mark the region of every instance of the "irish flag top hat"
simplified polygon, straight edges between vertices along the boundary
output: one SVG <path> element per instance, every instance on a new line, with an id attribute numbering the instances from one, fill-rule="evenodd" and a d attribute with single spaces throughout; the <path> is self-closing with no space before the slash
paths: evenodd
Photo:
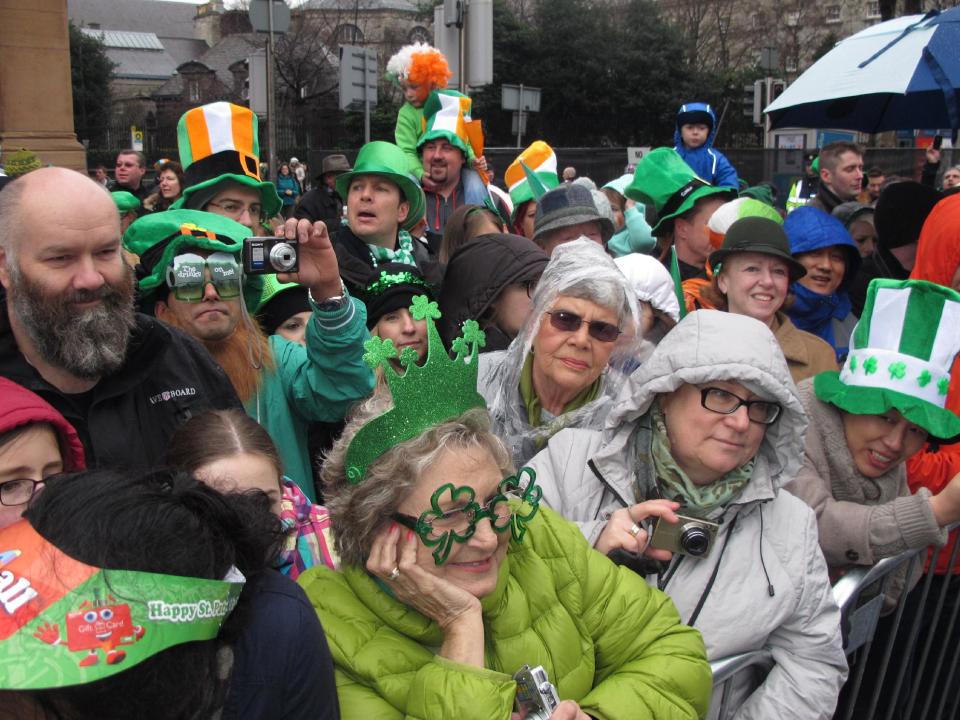
<path id="1" fill-rule="evenodd" d="M 553 149 L 545 142 L 537 140 L 528 147 L 509 165 L 504 174 L 504 180 L 515 210 L 524 202 L 539 198 L 530 184 L 524 165 L 532 171 L 544 187 L 548 190 L 558 187 L 560 182 L 557 172 L 557 158 Z"/>
<path id="2" fill-rule="evenodd" d="M 184 170 L 183 195 L 172 207 L 176 208 L 185 207 L 193 194 L 225 180 L 230 180 L 258 191 L 265 213 L 272 217 L 281 211 L 282 203 L 273 184 L 261 179 L 259 162 L 258 118 L 249 108 L 225 102 L 217 102 L 190 109 L 179 119 L 177 130 L 180 161 Z"/>
<path id="3" fill-rule="evenodd" d="M 437 139 L 445 140 L 462 151 L 466 156 L 469 143 L 466 124 L 471 121 L 472 100 L 468 96 L 452 90 L 433 90 L 423 106 L 423 117 L 424 131 L 417 143 L 418 149 L 428 142 Z"/>
<path id="4" fill-rule="evenodd" d="M 947 287 L 924 281 L 875 279 L 869 284 L 863 313 L 851 337 L 850 350 L 841 372 L 830 371 L 818 374 L 813 383 L 818 398 L 852 414 L 881 414 L 894 408 L 911 422 L 925 429 L 933 438 L 943 441 L 960 441 L 960 418 L 945 407 L 954 359 L 960 350 L 960 294 Z"/>

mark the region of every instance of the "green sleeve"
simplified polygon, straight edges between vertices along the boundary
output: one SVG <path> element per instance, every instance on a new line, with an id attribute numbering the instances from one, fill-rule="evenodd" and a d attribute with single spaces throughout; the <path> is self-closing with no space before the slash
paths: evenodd
<path id="1" fill-rule="evenodd" d="M 419 181 L 423 174 L 423 167 L 417 149 L 417 142 L 421 134 L 422 124 L 422 109 L 413 107 L 409 102 L 405 102 L 398 112 L 397 121 L 395 129 L 395 138 L 397 146 L 401 148 L 408 159 L 408 170 Z"/>
<path id="2" fill-rule="evenodd" d="M 493 670 L 460 664 L 435 655 L 433 661 L 425 664 L 417 671 L 411 683 L 407 699 L 407 718 L 421 720 L 508 720 L 514 705 L 516 685 L 511 676 Z"/>
<path id="3" fill-rule="evenodd" d="M 364 351 L 363 344 L 369 337 L 366 327 L 366 309 L 362 303 L 352 298 L 346 309 L 330 313 L 314 312 L 307 326 L 306 347 L 287 341 L 277 344 L 275 354 L 278 374 L 287 400 L 302 418 L 309 422 L 334 422 L 342 419 L 351 405 L 372 392 L 374 380 L 373 374 L 362 358 Z"/>
<path id="4" fill-rule="evenodd" d="M 575 573 L 581 578 L 583 621 L 594 642 L 596 669 L 594 688 L 578 701 L 584 712 L 598 720 L 622 720 L 651 717 L 661 719 L 692 720 L 706 715 L 712 689 L 712 676 L 701 635 L 697 630 L 682 624 L 674 604 L 665 594 L 650 586 L 638 575 L 590 548 L 575 525 L 554 523 L 557 533 L 570 534 L 560 541 L 571 550 L 570 561 Z"/>

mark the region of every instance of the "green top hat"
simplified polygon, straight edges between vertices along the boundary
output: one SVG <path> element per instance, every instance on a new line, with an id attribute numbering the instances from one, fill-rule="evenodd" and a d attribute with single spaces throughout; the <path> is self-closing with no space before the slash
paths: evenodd
<path id="1" fill-rule="evenodd" d="M 237 255 L 241 252 L 244 239 L 252 235 L 251 230 L 231 219 L 211 213 L 193 210 L 177 209 L 146 215 L 133 222 L 123 236 L 123 247 L 140 258 L 137 270 L 139 289 L 144 302 L 155 302 L 166 287 L 166 272 L 176 256 L 193 249 L 216 251 Z M 254 312 L 259 303 L 263 285 L 261 276 L 244 277 L 243 295 L 248 310 Z"/>
<path id="2" fill-rule="evenodd" d="M 347 202 L 350 184 L 355 177 L 370 174 L 383 176 L 398 185 L 403 196 L 410 205 L 410 210 L 406 220 L 400 226 L 405 230 L 410 230 L 419 222 L 425 211 L 425 196 L 418 182 L 406 171 L 407 159 L 404 153 L 397 145 L 384 141 L 372 141 L 361 148 L 351 171 L 340 174 L 336 180 L 336 192 Z"/>
<path id="3" fill-rule="evenodd" d="M 909 421 L 923 428 L 935 439 L 952 442 L 960 439 L 960 418 L 946 407 L 951 367 L 960 348 L 960 294 L 947 287 L 925 281 L 876 279 L 869 284 L 863 313 L 851 337 L 850 351 L 841 372 L 829 371 L 818 374 L 814 381 L 814 390 L 819 399 L 852 414 L 881 414 L 894 408 Z"/>
<path id="4" fill-rule="evenodd" d="M 790 282 L 795 282 L 807 274 L 806 268 L 791 255 L 789 239 L 781 223 L 766 217 L 754 215 L 748 215 L 735 220 L 729 227 L 725 235 L 720 249 L 714 251 L 709 257 L 709 262 L 715 273 L 719 271 L 720 265 L 729 255 L 750 252 L 773 256 L 781 260 L 788 266 Z"/>
<path id="5" fill-rule="evenodd" d="M 171 207 L 175 209 L 188 207 L 193 196 L 200 191 L 210 188 L 223 181 L 230 180 L 259 192 L 264 212 L 271 217 L 278 214 L 283 206 L 274 184 L 261 179 L 259 161 L 258 118 L 250 109 L 225 102 L 217 102 L 190 109 L 180 119 L 177 127 L 180 161 L 184 170 L 182 195 Z"/>
<path id="6" fill-rule="evenodd" d="M 465 123 L 470 121 L 472 101 L 469 97 L 454 90 L 433 90 L 423 106 L 423 118 L 426 126 L 425 131 L 418 140 L 417 146 L 418 150 L 427 142 L 441 138 L 467 155 L 469 143 Z"/>
<path id="7" fill-rule="evenodd" d="M 654 206 L 658 219 L 652 230 L 653 236 L 660 236 L 672 230 L 673 219 L 693 208 L 697 200 L 714 195 L 725 200 L 732 200 L 738 196 L 735 188 L 714 186 L 699 178 L 685 161 L 671 148 L 660 147 L 644 156 L 636 168 L 633 180 L 625 190 L 625 195 L 635 201 Z"/>

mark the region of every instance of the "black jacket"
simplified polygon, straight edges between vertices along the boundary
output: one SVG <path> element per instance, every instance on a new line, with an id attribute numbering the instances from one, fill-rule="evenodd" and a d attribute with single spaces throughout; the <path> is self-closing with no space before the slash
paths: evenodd
<path id="1" fill-rule="evenodd" d="M 355 295 L 363 295 L 364 290 L 377 276 L 367 244 L 352 233 L 348 225 L 342 225 L 339 230 L 330 234 L 333 247 L 337 256 L 340 276 L 347 287 Z M 435 288 L 439 287 L 442 275 L 439 265 L 430 258 L 427 248 L 414 237 L 413 241 L 414 259 L 417 267 L 426 280 Z"/>
<path id="2" fill-rule="evenodd" d="M 109 466 L 142 469 L 158 465 L 163 461 L 168 441 L 175 429 L 188 418 L 209 409 L 243 408 L 226 374 L 197 341 L 149 316 L 138 314 L 124 365 L 112 375 L 102 378 L 90 392 L 75 396 L 65 394 L 45 381 L 20 353 L 10 327 L 5 303 L 0 303 L 0 375 L 18 383 L 40 395 L 64 415 L 77 431 L 83 443 L 88 466 Z"/>
<path id="3" fill-rule="evenodd" d="M 343 203 L 338 194 L 325 187 L 318 187 L 310 190 L 303 194 L 293 216 L 297 219 L 307 219 L 312 222 L 323 221 L 327 226 L 328 232 L 332 233 L 340 227 L 342 214 Z"/>

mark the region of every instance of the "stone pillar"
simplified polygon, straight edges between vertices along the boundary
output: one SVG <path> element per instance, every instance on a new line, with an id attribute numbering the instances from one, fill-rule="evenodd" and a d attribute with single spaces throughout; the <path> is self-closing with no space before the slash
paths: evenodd
<path id="1" fill-rule="evenodd" d="M 25 147 L 38 155 L 43 163 L 86 171 L 86 157 L 84 148 L 74 133 L 67 7 L 67 0 L 3 0 L 0 4 L 0 144 L 2 151 L 0 162 L 9 154 Z"/>

